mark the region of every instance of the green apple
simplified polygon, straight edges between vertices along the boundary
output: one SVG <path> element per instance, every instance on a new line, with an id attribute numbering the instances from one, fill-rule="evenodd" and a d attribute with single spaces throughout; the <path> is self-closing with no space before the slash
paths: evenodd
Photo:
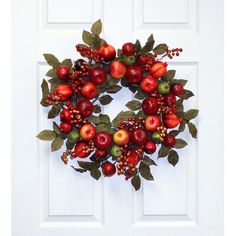
<path id="1" fill-rule="evenodd" d="M 165 82 L 160 82 L 158 86 L 158 92 L 161 94 L 165 95 L 169 93 L 170 91 L 170 87 L 169 83 Z"/>
<path id="2" fill-rule="evenodd" d="M 122 152 L 119 146 L 118 145 L 114 145 L 111 150 L 111 154 L 112 156 L 117 158 L 122 155 Z"/>

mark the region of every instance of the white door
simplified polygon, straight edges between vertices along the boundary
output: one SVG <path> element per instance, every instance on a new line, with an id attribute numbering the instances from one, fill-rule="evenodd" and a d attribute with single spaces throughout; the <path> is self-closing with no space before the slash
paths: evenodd
<path id="1" fill-rule="evenodd" d="M 223 0 L 100 0 L 20 0 L 14 0 L 13 13 L 13 127 L 13 236 L 73 236 L 77 235 L 90 236 L 146 235 L 175 236 L 223 236 L 223 134 L 222 130 L 223 108 L 223 67 L 222 62 L 223 22 Z M 68 58 L 77 59 L 78 55 L 74 46 L 81 41 L 82 29 L 89 29 L 92 23 L 100 18 L 103 22 L 103 37 L 117 48 L 127 41 L 135 41 L 138 37 L 143 43 L 152 32 L 157 42 L 165 42 L 172 47 L 183 47 L 184 53 L 170 62 L 169 67 L 177 70 L 177 77 L 189 80 L 188 86 L 197 95 L 188 101 L 187 107 L 194 107 L 200 110 L 197 126 L 199 130 L 198 141 L 186 136 L 189 144 L 180 154 L 181 158 L 175 168 L 164 158 L 158 160 L 158 167 L 152 168 L 155 180 L 151 182 L 144 181 L 141 191 L 135 192 L 130 184 L 120 177 L 103 178 L 98 181 L 91 179 L 89 175 L 81 175 L 62 163 L 58 152 L 51 154 L 48 145 L 34 138 L 37 133 L 51 124 L 46 118 L 45 112 L 39 105 L 41 96 L 40 85 L 48 68 L 43 57 L 43 53 L 53 53 L 60 59 Z M 115 96 L 114 106 L 106 106 L 105 111 L 113 117 L 133 95 L 122 91 Z"/>

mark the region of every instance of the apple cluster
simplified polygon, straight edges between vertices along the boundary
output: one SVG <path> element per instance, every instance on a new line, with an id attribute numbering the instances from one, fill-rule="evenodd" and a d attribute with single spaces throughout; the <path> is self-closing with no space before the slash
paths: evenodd
<path id="1" fill-rule="evenodd" d="M 149 155 L 155 153 L 159 145 L 160 147 L 159 153 L 164 150 L 168 156 L 175 154 L 172 148 L 178 148 L 176 136 L 182 130 L 173 130 L 188 123 L 190 119 L 184 114 L 182 101 L 191 97 L 190 91 L 184 89 L 184 83 L 175 79 L 173 71 L 168 71 L 168 64 L 161 60 L 166 56 L 170 57 L 170 53 L 174 52 L 178 56 L 182 49 L 170 50 L 166 44 L 161 44 L 153 49 L 154 41 L 151 35 L 143 48 L 137 39 L 136 43 L 127 42 L 118 51 L 99 36 L 101 29 L 101 21 L 96 21 L 91 29 L 91 33 L 84 31 L 83 39 L 86 44 L 77 44 L 76 49 L 83 58 L 73 61 L 67 59 L 60 63 L 57 58 L 50 54 L 45 54 L 45 58 L 52 68 L 46 75 L 52 78 L 49 80 L 50 88 L 48 88 L 48 83 L 44 80 L 42 84 L 43 97 L 41 103 L 45 107 L 51 106 L 48 116 L 49 120 L 59 116 L 60 123 L 53 122 L 53 131 L 46 130 L 39 133 L 38 138 L 45 140 L 52 140 L 52 151 L 59 150 L 66 141 L 66 149 L 60 157 L 66 165 L 70 159 L 84 159 L 88 161 L 78 161 L 80 168 L 72 167 L 81 173 L 89 171 L 92 177 L 99 179 L 102 170 L 103 176 L 111 176 L 115 174 L 124 175 L 126 180 L 132 177 L 132 183 L 136 190 L 140 187 L 140 175 L 148 180 L 152 180 L 149 166 L 155 164 L 154 160 Z M 101 113 L 100 105 L 106 105 L 113 99 L 103 93 L 115 93 L 121 89 L 123 84 L 136 94 L 137 100 L 131 101 L 128 107 L 131 111 L 127 111 L 125 116 L 117 116 L 118 123 L 110 121 L 109 116 Z"/>

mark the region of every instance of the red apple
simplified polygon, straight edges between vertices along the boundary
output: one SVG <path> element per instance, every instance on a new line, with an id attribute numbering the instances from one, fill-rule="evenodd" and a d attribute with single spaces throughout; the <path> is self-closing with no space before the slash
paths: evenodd
<path id="1" fill-rule="evenodd" d="M 181 84 L 177 84 L 175 83 L 171 85 L 171 92 L 176 96 L 178 96 L 182 94 L 184 90 L 182 85 Z"/>
<path id="2" fill-rule="evenodd" d="M 149 115 L 151 116 L 147 116 L 145 120 L 145 126 L 148 131 L 156 131 L 157 129 L 157 127 L 161 126 L 161 121 L 160 117 L 159 117 L 155 115 Z"/>
<path id="3" fill-rule="evenodd" d="M 145 77 L 142 80 L 140 85 L 141 89 L 147 93 L 151 93 L 155 91 L 157 89 L 158 85 L 157 78 L 156 80 L 153 76 L 149 75 Z"/>
<path id="4" fill-rule="evenodd" d="M 91 124 L 86 124 L 82 126 L 80 130 L 80 136 L 81 136 L 83 140 L 89 141 L 93 139 L 94 138 L 96 134 L 96 130 L 94 126 Z"/>
<path id="5" fill-rule="evenodd" d="M 163 143 L 166 147 L 170 148 L 174 147 L 176 140 L 174 136 L 170 134 L 167 134 L 164 138 Z"/>
<path id="6" fill-rule="evenodd" d="M 100 149 L 107 149 L 110 145 L 112 141 L 112 139 L 109 133 L 104 131 L 99 131 L 101 132 L 97 133 L 94 139 L 95 146 Z"/>
<path id="7" fill-rule="evenodd" d="M 89 151 L 88 146 L 88 144 L 87 143 L 83 141 L 79 141 L 75 147 L 74 150 L 75 157 L 84 158 L 88 157 L 90 155 L 91 151 Z"/>
<path id="8" fill-rule="evenodd" d="M 143 53 L 142 53 L 138 56 L 137 61 L 137 65 L 142 66 L 146 65 L 148 61 L 148 60 L 147 56 Z"/>
<path id="9" fill-rule="evenodd" d="M 99 55 L 106 61 L 110 61 L 114 59 L 116 55 L 116 51 L 115 48 L 110 45 L 106 43 L 99 49 Z"/>
<path id="10" fill-rule="evenodd" d="M 59 126 L 61 132 L 64 133 L 69 133 L 71 131 L 72 127 L 71 123 L 67 122 L 61 122 Z"/>
<path id="11" fill-rule="evenodd" d="M 122 50 L 123 54 L 128 55 L 126 56 L 130 56 L 134 54 L 135 52 L 135 48 L 133 43 L 129 42 L 127 43 L 126 43 L 122 46 Z"/>
<path id="12" fill-rule="evenodd" d="M 71 119 L 71 114 L 69 110 L 69 109 L 64 108 L 61 112 L 60 115 L 60 119 L 64 121 L 70 121 Z"/>
<path id="13" fill-rule="evenodd" d="M 167 64 L 163 62 L 159 61 L 156 62 L 151 66 L 150 71 L 151 75 L 155 77 L 155 78 L 159 78 L 163 76 L 164 76 L 167 71 Z"/>
<path id="14" fill-rule="evenodd" d="M 128 67 L 128 68 L 126 72 L 126 76 L 129 82 L 133 84 L 136 84 L 140 82 L 143 76 L 143 72 L 141 68 L 142 67 L 135 66 L 132 66 Z"/>
<path id="15" fill-rule="evenodd" d="M 122 146 L 128 144 L 130 137 L 130 136 L 127 130 L 123 129 L 119 130 L 115 132 L 113 137 L 114 141 L 117 145 Z"/>
<path id="16" fill-rule="evenodd" d="M 147 97 L 149 98 L 145 98 L 142 103 L 142 108 L 145 113 L 149 115 L 151 115 L 155 114 L 158 110 L 158 106 L 157 99 L 153 97 Z"/>
<path id="17" fill-rule="evenodd" d="M 109 68 L 111 76 L 116 79 L 120 79 L 121 78 L 125 75 L 126 71 L 126 66 L 124 65 L 125 64 L 119 61 L 115 61 L 110 64 L 110 68 Z"/>
<path id="18" fill-rule="evenodd" d="M 60 99 L 61 101 L 65 101 L 70 99 L 73 93 L 73 91 L 70 85 L 66 84 L 60 84 L 55 88 L 54 92 Z"/>
<path id="19" fill-rule="evenodd" d="M 145 144 L 147 140 L 147 133 L 142 129 L 137 129 L 133 131 L 131 135 L 131 141 L 135 144 L 139 146 L 141 146 Z"/>
<path id="20" fill-rule="evenodd" d="M 140 155 L 139 155 L 134 151 L 129 151 L 127 154 L 127 159 L 128 157 L 127 163 L 130 165 L 135 166 L 139 163 L 140 159 Z"/>
<path id="21" fill-rule="evenodd" d="M 106 161 L 108 162 L 103 163 L 102 165 L 102 169 L 103 175 L 109 177 L 115 174 L 116 172 L 116 168 L 114 164 L 110 162 Z"/>
<path id="22" fill-rule="evenodd" d="M 156 150 L 156 143 L 155 143 L 152 141 L 148 141 L 145 145 L 144 149 L 147 154 L 153 154 Z"/>
<path id="23" fill-rule="evenodd" d="M 92 99 L 96 97 L 97 93 L 97 89 L 95 85 L 93 83 L 89 82 L 87 82 L 83 87 L 82 86 L 81 93 L 84 97 L 88 99 Z"/>
<path id="24" fill-rule="evenodd" d="M 103 149 L 97 149 L 94 154 L 94 155 L 96 159 L 96 160 L 103 161 L 108 155 L 108 154 L 107 150 Z"/>
<path id="25" fill-rule="evenodd" d="M 99 85 L 104 83 L 106 80 L 107 79 L 106 74 L 104 69 L 100 67 L 92 67 L 94 68 L 90 68 L 89 73 L 89 78 L 90 82 L 94 83 L 95 85 Z"/>
<path id="26" fill-rule="evenodd" d="M 69 79 L 70 75 L 70 71 L 68 67 L 64 66 L 60 66 L 59 68 L 58 66 L 57 73 L 58 78 L 63 79 L 61 80 Z"/>
<path id="27" fill-rule="evenodd" d="M 93 107 L 94 107 L 92 102 L 88 100 L 80 100 L 77 105 L 76 107 L 79 111 L 82 116 L 85 117 L 89 117 L 93 112 Z"/>

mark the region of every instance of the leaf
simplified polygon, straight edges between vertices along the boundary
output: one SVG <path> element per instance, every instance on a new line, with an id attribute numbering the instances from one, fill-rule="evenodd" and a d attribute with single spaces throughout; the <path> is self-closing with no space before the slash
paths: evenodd
<path id="1" fill-rule="evenodd" d="M 113 119 L 112 124 L 113 127 L 117 127 L 122 121 L 126 121 L 130 118 L 135 117 L 135 113 L 132 111 L 122 111 Z"/>
<path id="2" fill-rule="evenodd" d="M 95 106 L 94 104 L 93 111 L 95 113 L 100 113 L 101 111 L 101 107 L 100 106 L 96 104 Z"/>
<path id="3" fill-rule="evenodd" d="M 185 86 L 188 81 L 183 79 L 174 79 L 173 81 L 174 83 L 181 84 L 183 86 Z"/>
<path id="4" fill-rule="evenodd" d="M 134 46 L 136 50 L 134 50 L 138 53 L 139 51 L 140 53 L 141 47 L 142 49 L 140 41 L 137 39 L 134 45 Z"/>
<path id="5" fill-rule="evenodd" d="M 140 110 L 136 115 L 136 117 L 145 117 L 145 114 L 143 110 Z"/>
<path id="6" fill-rule="evenodd" d="M 162 145 L 158 152 L 158 157 L 161 157 L 159 158 L 167 156 L 170 150 L 170 149 L 166 147 L 163 145 Z"/>
<path id="7" fill-rule="evenodd" d="M 99 117 L 97 116 L 93 116 L 93 115 L 89 117 L 88 120 L 90 122 L 95 124 L 99 124 L 101 121 Z"/>
<path id="8" fill-rule="evenodd" d="M 193 138 L 197 138 L 197 130 L 196 126 L 192 123 L 190 123 L 192 122 L 188 123 L 188 128 L 190 133 Z"/>
<path id="9" fill-rule="evenodd" d="M 149 157 L 148 156 L 144 156 L 144 159 L 143 157 L 142 161 L 144 164 L 149 166 L 150 165 L 155 165 L 157 164 L 153 161 L 155 160 L 153 160 Z"/>
<path id="10" fill-rule="evenodd" d="M 59 115 L 61 108 L 60 104 L 56 104 L 58 105 L 53 105 L 48 114 L 48 119 L 52 119 Z"/>
<path id="11" fill-rule="evenodd" d="M 129 109 L 133 111 L 137 110 L 141 108 L 141 103 L 139 101 L 135 100 L 131 101 L 129 101 L 125 106 Z"/>
<path id="12" fill-rule="evenodd" d="M 121 81 L 121 85 L 124 87 L 128 87 L 130 84 L 127 78 L 122 78 Z"/>
<path id="13" fill-rule="evenodd" d="M 154 179 L 150 171 L 150 167 L 146 165 L 142 162 L 141 162 L 139 167 L 139 171 L 142 177 L 147 180 L 154 180 Z"/>
<path id="14" fill-rule="evenodd" d="M 54 90 L 58 85 L 62 83 L 62 80 L 58 78 L 51 78 L 53 79 L 49 79 L 48 82 L 50 83 L 51 87 L 51 91 L 55 91 Z"/>
<path id="15" fill-rule="evenodd" d="M 40 132 L 36 137 L 40 139 L 40 140 L 49 141 L 53 140 L 56 136 L 56 133 L 50 130 L 44 130 Z"/>
<path id="16" fill-rule="evenodd" d="M 128 89 L 133 93 L 135 93 L 138 89 L 138 87 L 134 85 L 129 85 Z"/>
<path id="17" fill-rule="evenodd" d="M 105 40 L 99 37 L 99 35 L 95 35 L 94 39 L 92 41 L 92 45 L 90 46 L 94 49 L 98 49 L 97 50 L 101 48 L 106 42 Z"/>
<path id="18" fill-rule="evenodd" d="M 140 189 L 141 184 L 141 180 L 139 176 L 140 175 L 135 175 L 131 180 L 131 182 L 136 191 Z"/>
<path id="19" fill-rule="evenodd" d="M 175 76 L 176 72 L 176 70 L 168 70 L 164 76 L 164 79 L 168 81 L 172 80 Z"/>
<path id="20" fill-rule="evenodd" d="M 43 54 L 45 59 L 49 65 L 53 67 L 54 68 L 58 68 L 60 66 L 60 62 L 59 61 L 54 55 L 50 54 Z"/>
<path id="21" fill-rule="evenodd" d="M 110 127 L 107 125 L 109 124 L 101 123 L 96 126 L 96 131 L 97 133 L 101 131 L 105 131 L 110 133 Z"/>
<path id="22" fill-rule="evenodd" d="M 107 124 L 111 123 L 110 122 L 110 117 L 108 115 L 100 114 L 99 117 L 101 122 Z"/>
<path id="23" fill-rule="evenodd" d="M 102 31 L 102 23 L 100 19 L 95 22 L 93 24 L 91 28 L 91 31 L 93 36 L 97 35 L 101 35 L 100 34 Z"/>
<path id="24" fill-rule="evenodd" d="M 184 121 L 182 121 L 179 126 L 178 130 L 179 132 L 183 132 L 185 129 L 186 122 Z"/>
<path id="25" fill-rule="evenodd" d="M 78 161 L 79 166 L 84 169 L 87 170 L 92 170 L 90 169 L 94 168 L 94 166 L 95 166 L 93 162 L 83 161 Z"/>
<path id="26" fill-rule="evenodd" d="M 105 95 L 101 97 L 100 98 L 99 100 L 102 105 L 106 105 L 110 103 L 113 99 L 110 95 Z"/>
<path id="27" fill-rule="evenodd" d="M 101 172 L 97 167 L 96 169 L 95 167 L 91 169 L 90 174 L 94 179 L 98 180 L 101 176 Z"/>
<path id="28" fill-rule="evenodd" d="M 63 60 L 61 64 L 69 68 L 70 70 L 71 68 L 73 64 L 72 65 L 72 60 L 70 59 L 66 59 L 64 60 Z"/>
<path id="29" fill-rule="evenodd" d="M 199 110 L 195 109 L 191 109 L 187 111 L 184 116 L 184 119 L 188 120 L 188 121 L 197 117 Z"/>
<path id="30" fill-rule="evenodd" d="M 179 131 L 177 130 L 173 130 L 168 133 L 176 137 L 179 133 Z"/>
<path id="31" fill-rule="evenodd" d="M 167 44 L 163 44 L 165 43 L 161 44 L 160 44 L 156 46 L 153 50 L 154 53 L 158 55 L 162 55 L 162 54 L 166 53 L 166 51 L 168 48 Z"/>
<path id="32" fill-rule="evenodd" d="M 55 69 L 51 69 L 47 72 L 46 76 L 51 77 L 52 78 L 57 77 L 57 70 Z"/>
<path id="33" fill-rule="evenodd" d="M 55 123 L 57 122 L 53 122 L 53 130 L 56 134 L 60 135 L 58 134 L 61 134 L 59 126 Z"/>
<path id="34" fill-rule="evenodd" d="M 76 171 L 82 173 L 86 172 L 87 170 L 80 168 L 75 168 L 74 166 L 70 166 Z"/>
<path id="35" fill-rule="evenodd" d="M 148 96 L 149 96 L 149 95 L 140 89 L 138 89 L 138 91 L 135 95 L 134 97 L 139 100 L 142 100 Z"/>
<path id="36" fill-rule="evenodd" d="M 45 98 L 46 100 L 48 93 L 49 95 L 49 89 L 48 84 L 44 78 L 41 85 L 42 95 L 42 99 L 40 103 L 42 106 L 47 106 L 49 105 L 45 103 Z"/>
<path id="37" fill-rule="evenodd" d="M 66 142 L 66 147 L 71 150 L 73 149 L 76 143 L 76 141 L 75 143 L 73 139 L 73 141 L 68 137 L 67 141 Z"/>
<path id="38" fill-rule="evenodd" d="M 195 95 L 189 90 L 184 90 L 183 94 L 179 95 L 178 97 L 182 98 L 182 99 L 186 100 Z"/>
<path id="39" fill-rule="evenodd" d="M 168 156 L 168 162 L 174 166 L 178 163 L 179 157 L 177 152 L 173 150 L 171 150 Z"/>
<path id="40" fill-rule="evenodd" d="M 82 38 L 84 42 L 85 43 L 90 46 L 93 44 L 93 40 L 92 35 L 90 32 L 83 30 L 82 37 Z"/>
<path id="41" fill-rule="evenodd" d="M 187 145 L 187 141 L 186 143 L 183 139 L 176 139 L 176 144 L 175 142 L 174 148 L 178 149 L 183 148 Z"/>
<path id="42" fill-rule="evenodd" d="M 153 34 L 151 34 L 147 40 L 147 41 L 145 45 L 142 49 L 143 52 L 148 52 L 152 50 L 154 45 L 155 41 L 153 37 Z"/>
<path id="43" fill-rule="evenodd" d="M 59 150 L 62 146 L 64 142 L 64 140 L 60 137 L 56 137 L 51 144 L 51 151 L 53 152 Z"/>
<path id="44" fill-rule="evenodd" d="M 114 85 L 109 86 L 106 90 L 106 92 L 112 94 L 116 93 L 122 89 L 123 88 L 119 85 L 116 84 Z"/>

